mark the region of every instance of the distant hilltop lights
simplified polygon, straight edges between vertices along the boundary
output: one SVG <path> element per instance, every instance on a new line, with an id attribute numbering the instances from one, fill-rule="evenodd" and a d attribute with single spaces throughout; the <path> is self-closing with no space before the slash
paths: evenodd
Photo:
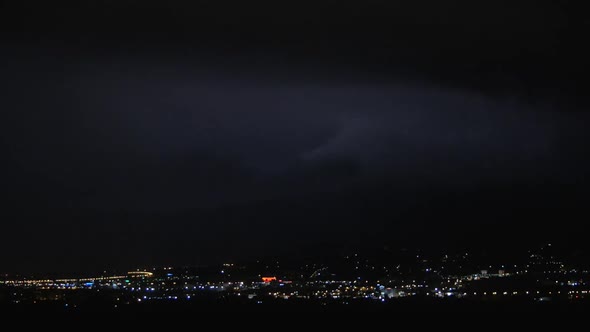
<path id="1" fill-rule="evenodd" d="M 261 278 L 264 283 L 269 283 L 273 281 L 277 281 L 277 278 L 273 276 L 274 277 L 263 277 Z"/>
<path id="2" fill-rule="evenodd" d="M 131 277 L 152 277 L 153 275 L 153 273 L 152 272 L 142 271 L 131 271 L 126 274 Z"/>
<path id="3" fill-rule="evenodd" d="M 80 278 L 56 279 L 40 279 L 4 280 L 0 283 L 4 284 L 25 285 L 49 285 L 60 284 L 69 286 L 70 285 L 74 285 L 80 283 L 91 283 L 86 286 L 89 286 L 95 282 L 106 281 L 111 281 L 124 280 L 128 278 L 138 278 L 153 277 L 154 274 L 152 272 L 142 271 L 131 271 L 124 275 L 109 276 L 91 277 Z"/>

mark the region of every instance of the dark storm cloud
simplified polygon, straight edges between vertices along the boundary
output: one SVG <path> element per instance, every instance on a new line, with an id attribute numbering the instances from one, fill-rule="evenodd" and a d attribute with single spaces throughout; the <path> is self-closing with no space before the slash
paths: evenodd
<path id="1" fill-rule="evenodd" d="M 3 82 L 10 95 L 2 107 L 16 114 L 5 125 L 3 140 L 8 145 L 9 162 L 13 164 L 14 180 L 21 179 L 29 185 L 17 189 L 53 205 L 110 210 L 119 208 L 143 211 L 178 210 L 234 204 L 320 191 L 337 191 L 360 182 L 383 179 L 422 186 L 432 182 L 450 184 L 529 178 L 533 181 L 562 181 L 555 167 L 561 162 L 560 150 L 587 136 L 579 124 L 586 115 L 559 112 L 548 105 L 536 107 L 514 97 L 489 97 L 482 94 L 423 83 L 411 83 L 400 80 L 345 79 L 296 74 L 287 70 L 273 75 L 230 69 L 217 65 L 170 63 L 118 59 L 113 62 L 78 62 L 66 64 L 63 60 L 52 60 L 53 66 L 41 66 L 40 71 Z M 13 73 L 24 72 L 25 67 L 13 66 L 8 70 Z M 56 77 L 55 70 L 63 70 L 62 75 Z"/>
<path id="2" fill-rule="evenodd" d="M 481 244 L 529 240 L 560 235 L 568 242 L 584 233 L 588 192 L 588 101 L 582 84 L 588 76 L 588 53 L 583 46 L 586 16 L 572 1 L 503 2 L 409 1 L 318 2 L 290 6 L 212 1 L 119 1 L 65 3 L 14 1 L 0 9 L 0 183 L 5 199 L 0 213 L 2 232 L 0 268 L 24 271 L 73 270 L 165 264 L 188 264 L 263 252 L 291 252 L 307 245 L 356 242 L 360 244 L 417 242 L 429 248 L 443 241 L 460 243 L 470 238 Z M 555 223 L 569 225 L 555 230 Z"/>

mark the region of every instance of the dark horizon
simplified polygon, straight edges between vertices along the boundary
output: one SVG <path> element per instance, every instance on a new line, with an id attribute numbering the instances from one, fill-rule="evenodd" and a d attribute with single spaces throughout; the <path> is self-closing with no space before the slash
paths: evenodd
<path id="1" fill-rule="evenodd" d="M 590 142 L 588 99 L 584 84 L 590 73 L 584 33 L 590 23 L 575 1 L 494 2 L 438 1 L 328 1 L 311 4 L 225 3 L 210 1 L 93 1 L 75 4 L 16 2 L 0 6 L 0 135 L 3 200 L 0 272 L 77 272 L 151 265 L 185 265 L 255 257 L 260 254 L 298 255 L 316 251 L 384 247 L 411 247 L 434 251 L 495 246 L 519 248 L 551 242 L 590 254 L 585 238 L 590 161 L 586 142 Z"/>

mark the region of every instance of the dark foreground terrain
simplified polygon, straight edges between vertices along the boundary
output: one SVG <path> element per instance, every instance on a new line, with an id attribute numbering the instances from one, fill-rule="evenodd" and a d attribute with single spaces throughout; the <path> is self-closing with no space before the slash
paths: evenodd
<path id="1" fill-rule="evenodd" d="M 210 302 L 202 301 L 175 303 L 163 302 L 131 304 L 114 307 L 98 303 L 88 303 L 77 305 L 65 305 L 60 303 L 22 304 L 4 304 L 0 308 L 3 312 L 25 313 L 50 312 L 99 312 L 122 313 L 177 312 L 249 312 L 253 313 L 276 312 L 371 312 L 386 313 L 413 312 L 541 312 L 545 313 L 568 312 L 590 312 L 590 301 L 571 302 L 567 301 L 540 302 L 520 301 L 477 301 L 463 300 L 412 299 L 392 301 L 388 303 L 366 302 L 362 301 L 350 303 L 330 303 L 311 301 L 269 301 L 262 303 L 253 302 L 249 303 Z"/>

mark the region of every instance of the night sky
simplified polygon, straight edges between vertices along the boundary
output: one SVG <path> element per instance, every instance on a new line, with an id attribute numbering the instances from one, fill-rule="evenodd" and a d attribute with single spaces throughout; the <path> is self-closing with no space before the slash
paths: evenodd
<path id="1" fill-rule="evenodd" d="M 588 226 L 590 114 L 585 82 L 590 72 L 585 32 L 590 22 L 576 1 L 338 1 L 256 3 L 248 1 L 91 1 L 61 5 L 56 2 L 5 1 L 0 7 L 0 167 L 1 209 L 0 272 L 97 271 L 159 265 L 190 265 L 276 254 L 295 255 L 349 248 L 408 246 L 429 249 L 520 247 L 549 241 L 588 249 Z"/>

